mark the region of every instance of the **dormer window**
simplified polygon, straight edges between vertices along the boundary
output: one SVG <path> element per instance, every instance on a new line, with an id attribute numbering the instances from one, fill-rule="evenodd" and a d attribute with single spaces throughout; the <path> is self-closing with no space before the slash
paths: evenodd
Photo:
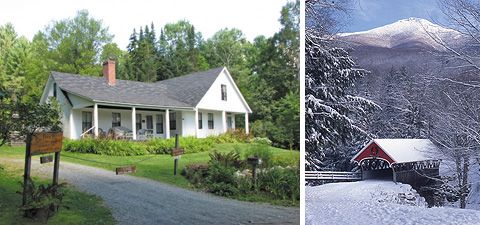
<path id="1" fill-rule="evenodd" d="M 222 84 L 221 87 L 221 96 L 222 100 L 226 101 L 227 99 L 227 89 L 226 85 Z"/>

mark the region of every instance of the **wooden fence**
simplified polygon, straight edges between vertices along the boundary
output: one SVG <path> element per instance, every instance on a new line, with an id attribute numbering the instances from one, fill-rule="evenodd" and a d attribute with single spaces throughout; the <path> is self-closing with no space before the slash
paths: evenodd
<path id="1" fill-rule="evenodd" d="M 305 171 L 305 179 L 308 180 L 328 180 L 347 181 L 351 181 L 362 180 L 362 173 L 360 172 L 349 172 L 329 171 Z"/>

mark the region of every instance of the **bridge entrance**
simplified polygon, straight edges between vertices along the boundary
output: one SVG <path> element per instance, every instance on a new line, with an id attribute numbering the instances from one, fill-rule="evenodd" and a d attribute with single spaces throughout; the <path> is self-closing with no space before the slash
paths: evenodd
<path id="1" fill-rule="evenodd" d="M 365 179 L 385 179 L 392 180 L 393 178 L 393 171 L 390 166 L 389 162 L 383 159 L 375 158 L 370 158 L 372 159 L 367 159 L 361 160 L 360 165 L 362 173 L 362 178 Z"/>

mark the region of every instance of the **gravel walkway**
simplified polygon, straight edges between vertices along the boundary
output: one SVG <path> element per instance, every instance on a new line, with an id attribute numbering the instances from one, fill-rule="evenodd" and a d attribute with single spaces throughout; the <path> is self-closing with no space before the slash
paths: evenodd
<path id="1" fill-rule="evenodd" d="M 300 216 L 299 208 L 291 207 L 280 207 L 267 204 L 260 204 L 238 201 L 221 197 L 206 193 L 187 190 L 148 179 L 135 177 L 127 175 L 116 175 L 112 171 L 65 162 L 60 162 L 59 180 L 65 180 L 82 191 L 100 196 L 104 199 L 104 203 L 112 210 L 114 218 L 121 224 L 251 224 L 299 224 Z M 53 163 L 40 165 L 37 160 L 32 160 L 32 174 L 51 177 L 53 172 Z"/>

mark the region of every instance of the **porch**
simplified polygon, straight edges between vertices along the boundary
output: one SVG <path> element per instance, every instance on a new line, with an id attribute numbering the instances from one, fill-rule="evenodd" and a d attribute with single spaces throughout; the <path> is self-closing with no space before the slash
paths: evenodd
<path id="1" fill-rule="evenodd" d="M 235 115 L 240 114 L 244 114 L 246 123 L 244 128 L 248 134 L 248 113 L 239 113 L 223 111 L 206 110 L 195 108 L 161 108 L 141 106 L 115 105 L 104 103 L 93 103 L 95 104 L 77 108 L 71 108 L 69 112 L 65 112 L 68 117 L 64 119 L 64 125 L 71 127 L 68 129 L 64 129 L 64 136 L 73 139 L 80 139 L 86 131 L 97 138 L 101 131 L 107 132 L 113 127 L 124 127 L 132 131 L 127 138 L 135 140 L 143 139 L 145 135 L 139 135 L 138 131 L 149 131 L 151 137 L 167 139 L 173 137 L 177 134 L 181 136 L 195 136 L 199 138 L 205 138 L 211 135 L 218 135 L 225 132 L 230 129 L 235 129 Z"/>

